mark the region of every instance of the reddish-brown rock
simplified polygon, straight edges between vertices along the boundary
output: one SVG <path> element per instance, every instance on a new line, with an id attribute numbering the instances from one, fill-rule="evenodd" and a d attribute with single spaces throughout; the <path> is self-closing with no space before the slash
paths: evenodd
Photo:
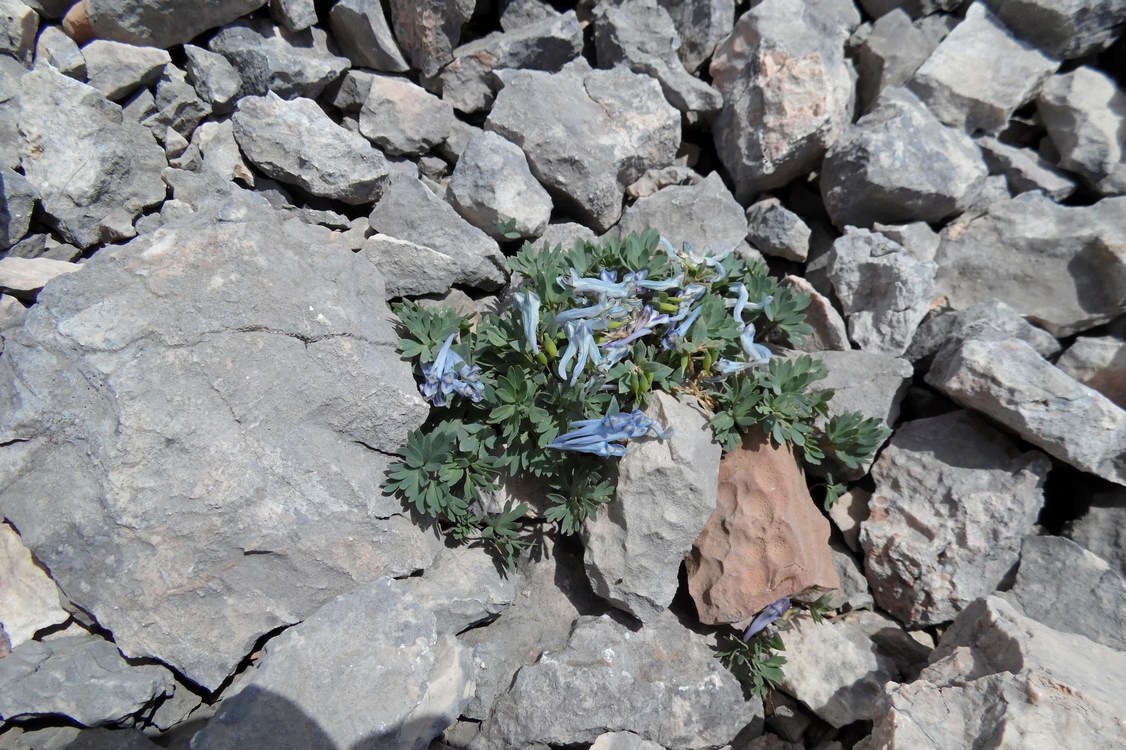
<path id="1" fill-rule="evenodd" d="M 742 623 L 781 597 L 839 588 L 840 582 L 832 564 L 829 543 L 830 526 L 810 497 L 803 474 L 789 447 L 777 447 L 759 433 L 746 436 L 741 447 L 722 458 L 716 508 L 687 558 L 688 585 L 702 624 Z"/>

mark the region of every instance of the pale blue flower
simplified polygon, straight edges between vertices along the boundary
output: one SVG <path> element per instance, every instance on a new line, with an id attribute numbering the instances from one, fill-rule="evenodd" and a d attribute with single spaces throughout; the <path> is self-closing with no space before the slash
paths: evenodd
<path id="1" fill-rule="evenodd" d="M 745 371 L 768 363 L 773 354 L 768 347 L 754 342 L 754 337 L 756 330 L 754 324 L 747 324 L 741 333 L 740 342 L 746 357 L 746 361 L 735 361 L 721 358 L 713 367 L 715 371 L 725 376 Z"/>
<path id="2" fill-rule="evenodd" d="M 475 403 L 482 400 L 484 393 L 484 387 L 480 380 L 481 368 L 476 365 L 467 365 L 462 357 L 453 350 L 452 345 L 457 335 L 456 331 L 448 337 L 431 364 L 424 364 L 422 368 L 424 380 L 420 387 L 421 393 L 436 406 L 443 407 L 448 405 L 451 396 L 455 394 L 470 398 Z"/>
<path id="3" fill-rule="evenodd" d="M 749 293 L 744 284 L 742 282 L 731 285 L 730 289 L 736 292 L 737 296 L 736 300 L 727 300 L 725 304 L 729 307 L 734 307 L 733 316 L 736 322 L 742 325 L 744 322 L 743 315 L 744 311 L 756 311 L 761 310 L 773 302 L 773 296 L 768 295 L 758 302 L 754 303 L 749 302 Z"/>
<path id="4" fill-rule="evenodd" d="M 617 282 L 607 278 L 587 278 L 579 277 L 576 269 L 571 269 L 570 277 L 558 277 L 557 283 L 564 288 L 571 287 L 576 293 L 590 293 L 612 297 L 626 297 L 631 295 L 633 290 L 628 282 Z"/>
<path id="5" fill-rule="evenodd" d="M 564 310 L 556 315 L 555 319 L 557 324 L 565 324 L 572 321 L 593 318 L 597 319 L 618 317 L 625 312 L 625 307 L 616 299 L 605 299 L 595 304 L 587 307 Z M 604 328 L 605 324 L 598 327 Z"/>
<path id="6" fill-rule="evenodd" d="M 746 642 L 748 641 L 772 623 L 781 618 L 791 605 L 790 597 L 786 596 L 776 601 L 767 607 L 756 616 L 744 633 L 742 640 Z"/>
<path id="7" fill-rule="evenodd" d="M 668 349 L 673 347 L 676 341 L 684 339 L 701 312 L 702 308 L 698 306 L 689 313 L 687 304 L 683 304 L 681 312 L 676 317 L 684 316 L 677 326 L 667 334 L 662 344 L 663 348 Z"/>
<path id="8" fill-rule="evenodd" d="M 604 457 L 625 455 L 626 447 L 620 443 L 628 439 L 642 437 L 651 431 L 658 437 L 664 439 L 671 435 L 671 428 L 663 428 L 640 410 L 611 415 L 601 418 L 576 421 L 570 424 L 571 431 L 559 437 L 548 446 L 559 450 L 592 453 Z"/>
<path id="9" fill-rule="evenodd" d="M 538 343 L 538 328 L 540 317 L 540 298 L 532 291 L 521 291 L 514 294 L 514 304 L 521 314 L 524 334 L 532 348 L 533 354 L 539 354 L 540 350 Z"/>
<path id="10" fill-rule="evenodd" d="M 667 291 L 678 288 L 683 284 L 684 278 L 684 273 L 679 273 L 668 279 L 661 281 L 652 281 L 645 279 L 637 280 L 637 287 L 651 291 Z"/>
<path id="11" fill-rule="evenodd" d="M 561 378 L 567 379 L 567 365 L 577 356 L 577 360 L 569 383 L 574 386 L 589 360 L 596 366 L 602 361 L 602 356 L 594 339 L 591 326 L 586 320 L 567 322 L 564 327 L 564 332 L 568 339 L 568 345 L 559 361 L 558 372 Z"/>

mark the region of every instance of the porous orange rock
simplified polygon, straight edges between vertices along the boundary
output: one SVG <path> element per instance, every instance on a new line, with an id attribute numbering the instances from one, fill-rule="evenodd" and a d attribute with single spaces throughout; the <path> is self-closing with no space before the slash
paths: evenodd
<path id="1" fill-rule="evenodd" d="M 686 559 L 689 591 L 697 607 L 699 619 L 704 624 L 742 623 L 773 602 L 785 596 L 805 595 L 816 596 L 822 591 L 838 588 L 840 583 L 832 564 L 829 544 L 830 526 L 809 495 L 802 472 L 789 447 L 773 445 L 760 431 L 745 436 L 741 447 L 726 455 L 721 462 L 716 508 Z"/>

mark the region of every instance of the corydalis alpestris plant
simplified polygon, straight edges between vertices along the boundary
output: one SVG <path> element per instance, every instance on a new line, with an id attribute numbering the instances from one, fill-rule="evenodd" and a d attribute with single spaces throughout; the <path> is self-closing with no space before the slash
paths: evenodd
<path id="1" fill-rule="evenodd" d="M 403 461 L 392 464 L 387 485 L 420 513 L 436 518 L 456 538 L 488 542 L 511 563 L 521 550 L 528 507 L 522 503 L 493 508 L 503 474 L 533 478 L 546 489 L 542 518 L 573 534 L 614 495 L 615 463 L 631 440 L 667 438 L 665 428 L 642 413 L 654 389 L 693 395 L 712 410 L 716 437 L 728 450 L 738 444 L 740 434 L 759 426 L 777 442 L 795 445 L 809 463 L 819 463 L 830 453 L 854 460 L 869 443 L 874 423 L 859 416 L 827 420 L 831 391 L 811 388 L 825 369 L 808 355 L 779 357 L 775 349 L 796 344 L 811 331 L 802 314 L 810 298 L 778 284 L 762 263 L 744 260 L 735 254 L 676 249 L 653 230 L 602 243 L 579 242 L 571 249 L 525 245 L 510 263 L 524 278 L 507 311 L 473 320 L 441 308 L 425 308 L 409 302 L 397 306 L 404 354 L 415 362 L 421 393 L 436 407 L 425 425 L 409 438 Z"/>

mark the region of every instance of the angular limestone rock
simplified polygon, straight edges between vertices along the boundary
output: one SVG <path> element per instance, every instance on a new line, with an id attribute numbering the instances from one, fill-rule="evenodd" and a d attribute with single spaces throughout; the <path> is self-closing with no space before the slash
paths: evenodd
<path id="1" fill-rule="evenodd" d="M 1081 383 L 1101 393 L 1119 406 L 1126 409 L 1126 342 L 1113 336 L 1101 337 L 1078 337 L 1056 362 L 1057 367 Z"/>
<path id="2" fill-rule="evenodd" d="M 71 8 L 64 20 L 64 28 L 81 43 L 94 37 L 137 45 L 167 48 L 189 41 L 206 30 L 230 23 L 264 5 L 267 0 L 214 0 L 204 3 L 185 3 L 180 0 L 81 0 Z"/>
<path id="3" fill-rule="evenodd" d="M 862 524 L 860 542 L 865 551 L 865 569 L 878 605 L 908 625 L 931 625 L 950 620 L 977 598 L 994 591 L 1018 559 L 1021 540 L 1030 532 L 1044 501 L 1042 487 L 1052 463 L 1038 451 L 1023 452 L 999 432 L 965 410 L 901 425 L 871 469 L 877 486 L 869 503 L 870 515 Z"/>
<path id="4" fill-rule="evenodd" d="M 457 46 L 463 27 L 472 15 L 476 6 L 476 0 L 390 0 L 391 21 L 399 46 L 413 67 L 429 78 L 435 76 L 441 68 L 453 59 L 452 49 Z"/>
<path id="5" fill-rule="evenodd" d="M 972 339 L 958 344 L 952 344 L 940 351 L 926 378 L 927 383 L 962 405 L 985 414 L 1058 459 L 1116 484 L 1126 484 L 1126 412 L 1101 394 L 1081 384 L 1046 361 L 1029 344 L 1019 340 L 987 341 Z"/>
<path id="6" fill-rule="evenodd" d="M 452 106 L 406 79 L 392 76 L 373 75 L 368 80 L 367 95 L 359 113 L 359 131 L 366 138 L 388 154 L 419 156 L 448 137 L 455 119 Z"/>
<path id="7" fill-rule="evenodd" d="M 65 623 L 70 614 L 61 608 L 58 589 L 46 573 L 38 566 L 16 532 L 9 525 L 0 523 L 0 628 L 7 637 L 9 647 L 15 649 L 31 639 L 38 630 Z"/>
<path id="8" fill-rule="evenodd" d="M 722 255 L 742 245 L 746 235 L 746 221 L 742 207 L 735 200 L 718 173 L 713 173 L 694 185 L 675 185 L 666 187 L 647 197 L 641 199 L 625 210 L 615 230 L 621 238 L 632 232 L 640 233 L 651 227 L 656 229 L 678 249 L 687 241 L 696 252 L 706 252 L 712 255 Z"/>
<path id="9" fill-rule="evenodd" d="M 985 0 L 985 4 L 1016 36 L 1037 46 L 1056 58 L 1071 59 L 1098 52 L 1112 43 L 1126 20 L 1126 7 L 1113 0 L 1070 0 L 1066 2 L 1055 0 Z"/>
<path id="10" fill-rule="evenodd" d="M 345 54 L 355 66 L 396 73 L 406 72 L 409 68 L 390 30 L 381 3 L 377 0 L 341 0 L 332 6 L 330 13 L 330 22 L 333 35 Z"/>
<path id="11" fill-rule="evenodd" d="M 969 339 L 994 340 L 1021 339 L 1031 346 L 1042 356 L 1047 358 L 1059 353 L 1060 345 L 1051 334 L 1029 323 L 1014 310 L 1003 302 L 993 300 L 972 305 L 962 310 L 944 312 L 929 318 L 919 327 L 904 357 L 922 368 L 929 368 L 935 354 L 947 345 Z"/>
<path id="12" fill-rule="evenodd" d="M 718 45 L 728 37 L 735 23 L 735 0 L 657 0 L 669 13 L 682 41 L 677 53 L 688 72 L 697 73 L 712 55 Z"/>
<path id="13" fill-rule="evenodd" d="M 101 92 L 108 100 L 119 101 L 138 88 L 154 83 L 171 59 L 165 50 L 103 40 L 95 40 L 86 45 L 82 51 L 87 70 L 87 83 Z"/>
<path id="14" fill-rule="evenodd" d="M 388 300 L 398 297 L 445 293 L 459 278 L 459 264 L 455 258 L 429 247 L 398 239 L 385 234 L 377 233 L 364 241 L 360 254 L 372 262 L 386 280 L 385 295 Z"/>
<path id="15" fill-rule="evenodd" d="M 351 66 L 350 60 L 331 53 L 326 32 L 316 27 L 296 32 L 277 26 L 264 19 L 251 19 L 227 25 L 207 43 L 211 51 L 222 54 L 241 75 L 243 95 L 264 95 L 271 92 L 285 99 L 300 97 L 314 99 L 333 81 Z"/>
<path id="16" fill-rule="evenodd" d="M 839 588 L 840 582 L 833 567 L 828 540 L 830 526 L 811 499 L 802 472 L 788 447 L 778 447 L 761 435 L 747 435 L 741 447 L 726 455 L 721 462 L 716 509 L 698 538 L 686 562 L 689 590 L 695 602 L 700 621 L 709 624 L 744 622 L 781 597 Z"/>
<path id="17" fill-rule="evenodd" d="M 1060 157 L 1059 166 L 1063 169 L 1079 174 L 1092 183 L 1097 183 L 1121 169 L 1126 149 L 1126 96 L 1111 77 L 1091 67 L 1082 66 L 1066 74 L 1052 77 L 1044 86 L 1037 101 L 1037 110 Z"/>
<path id="18" fill-rule="evenodd" d="M 620 461 L 616 498 L 593 519 L 588 519 L 583 530 L 586 569 L 595 593 L 646 623 L 661 616 L 677 594 L 680 565 L 716 507 L 715 500 L 722 451 L 708 423 L 709 415 L 694 400 L 680 401 L 665 392 L 656 392 L 646 413 L 658 423 L 675 431 L 664 441 L 631 442 L 627 455 Z"/>
<path id="19" fill-rule="evenodd" d="M 491 132 L 483 132 L 471 139 L 459 158 L 449 181 L 448 192 L 450 202 L 465 219 L 498 241 L 505 239 L 497 223 L 513 221 L 512 230 L 526 238 L 540 236 L 546 229 L 553 206 L 550 196 L 532 175 L 526 158 L 520 148 L 506 139 Z"/>

